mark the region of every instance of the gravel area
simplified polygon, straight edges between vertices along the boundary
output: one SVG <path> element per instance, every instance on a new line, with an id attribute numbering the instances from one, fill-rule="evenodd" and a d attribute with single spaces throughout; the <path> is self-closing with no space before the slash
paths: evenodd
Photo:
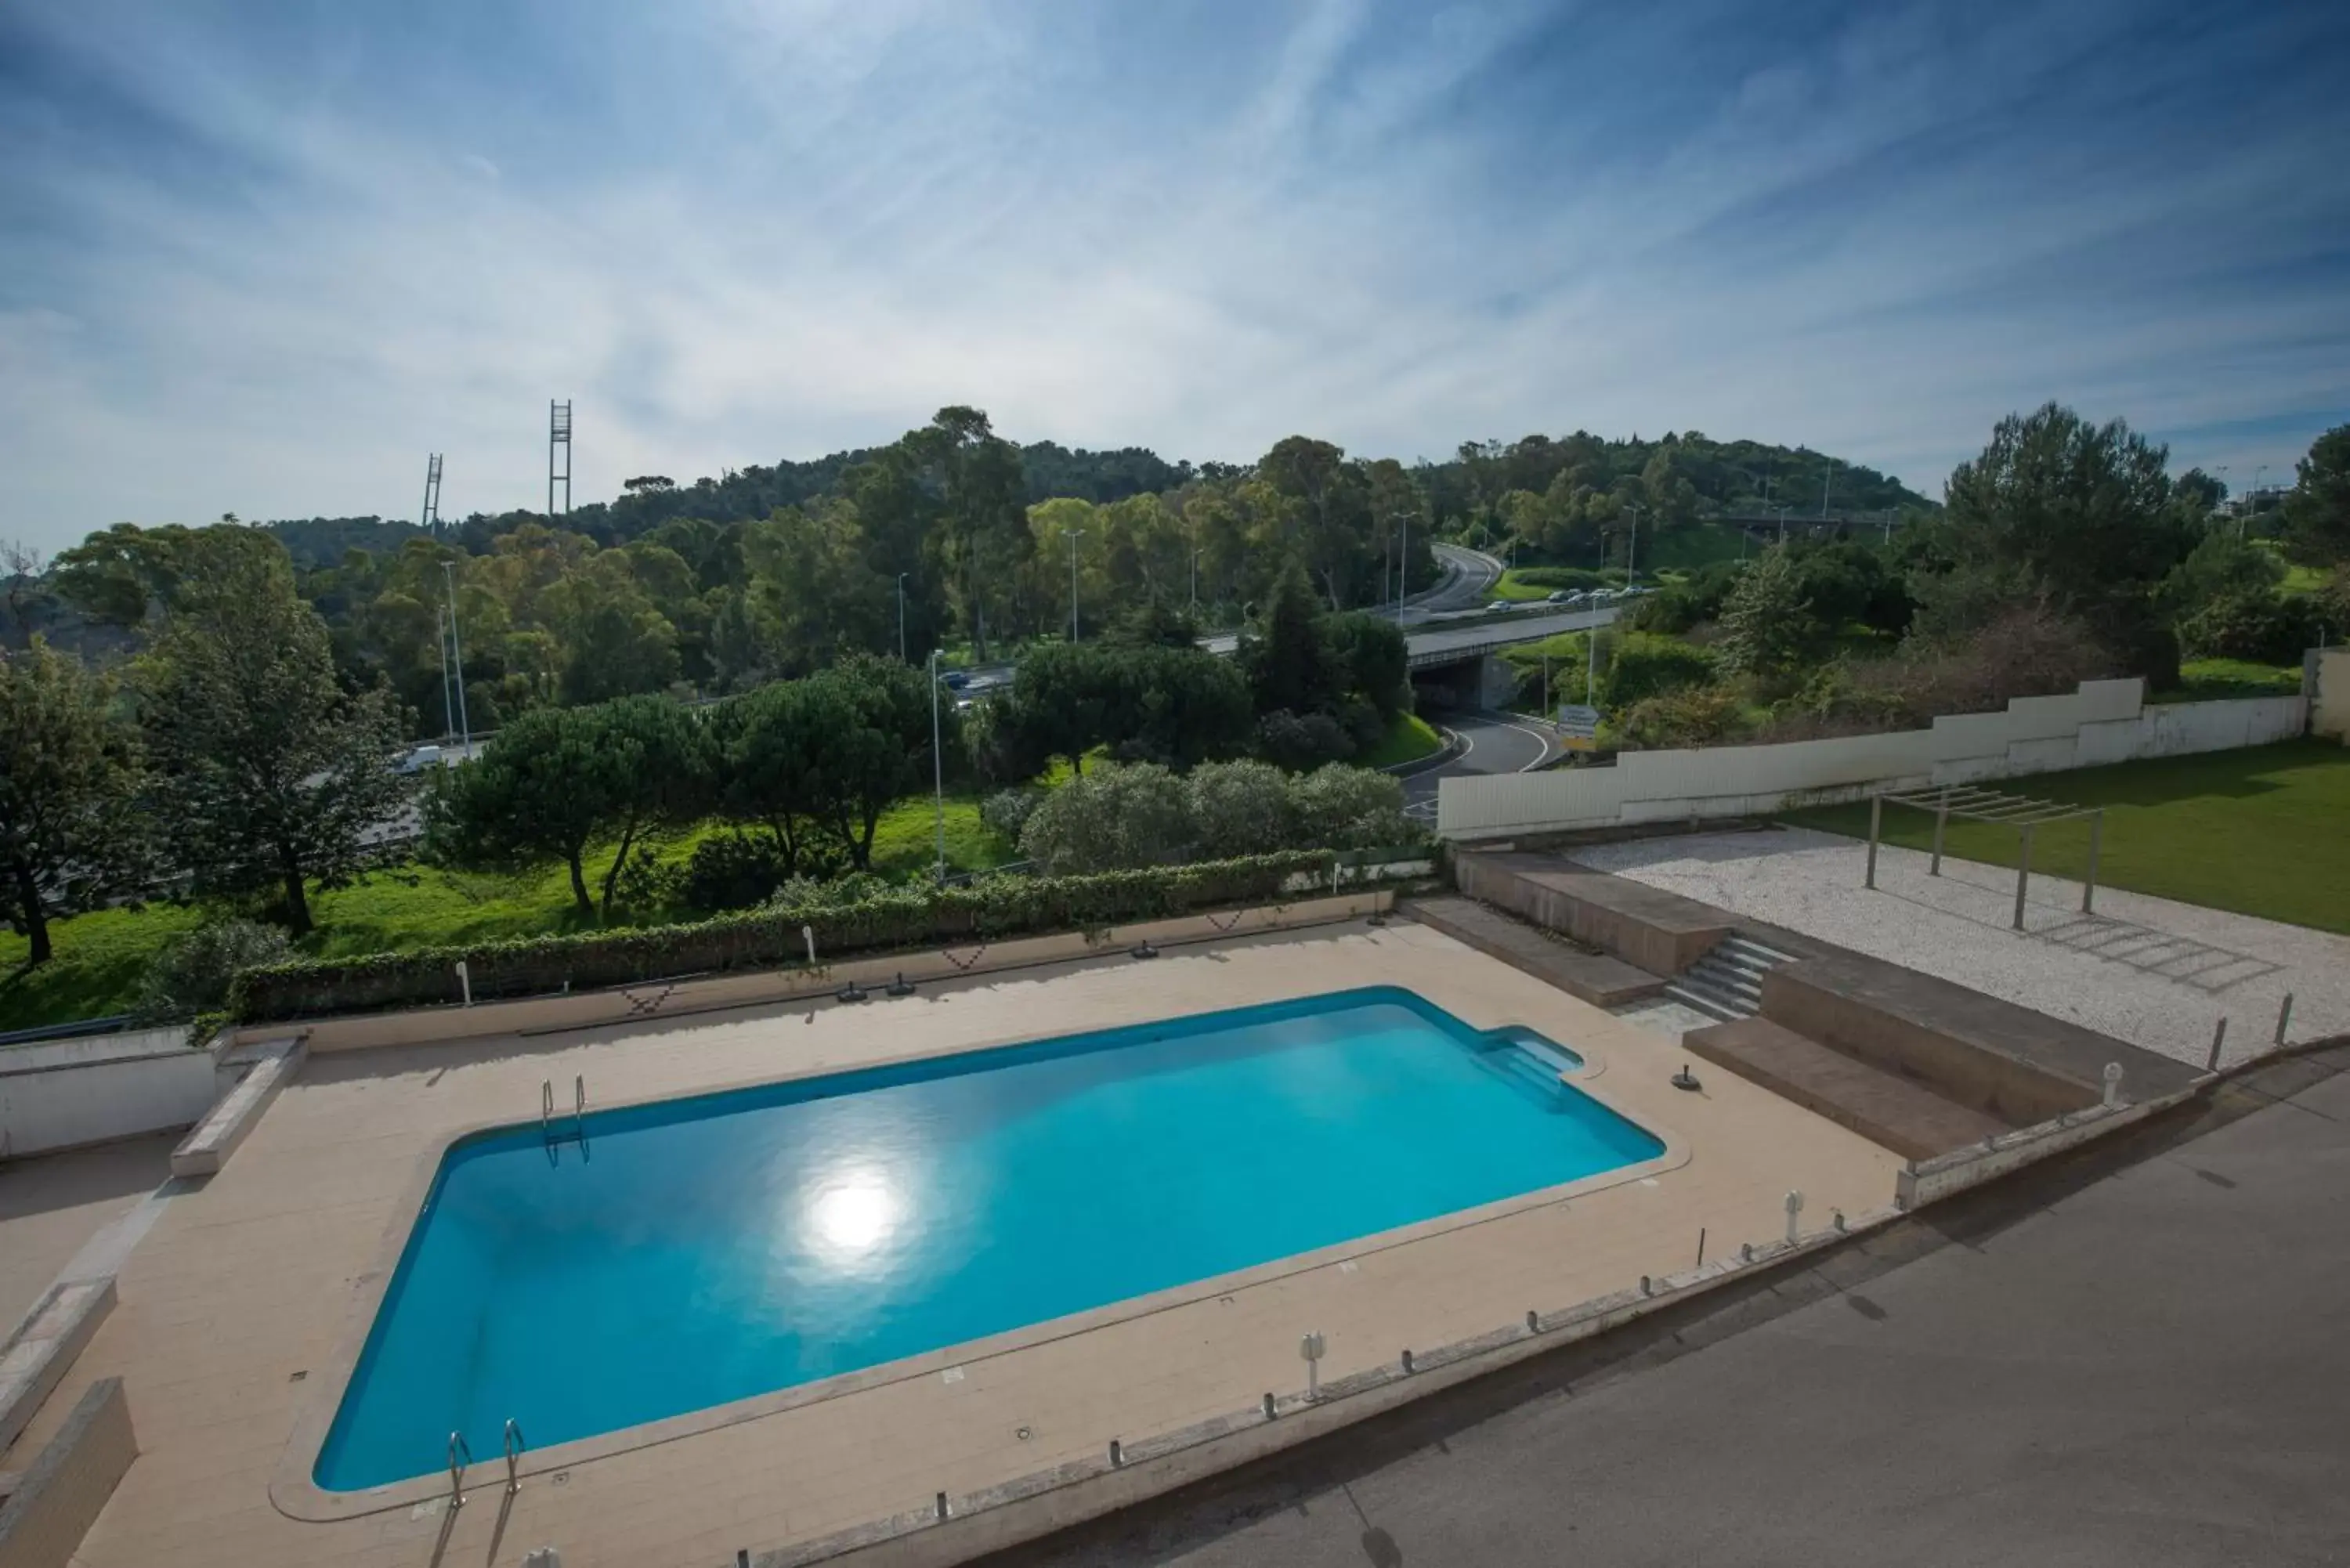
<path id="1" fill-rule="evenodd" d="M 2223 1061 L 2241 1061 L 2271 1044 L 2282 996 L 2294 993 L 2289 1037 L 2302 1041 L 2350 1032 L 2350 938 L 2102 887 L 2094 916 L 2081 914 L 2079 882 L 2033 875 L 2022 933 L 2012 930 L 2013 871 L 1946 857 L 1940 877 L 1929 877 L 1925 853 L 1880 846 L 1877 891 L 1863 888 L 1866 844 L 1804 828 L 1658 837 L 1575 849 L 1577 861 L 1966 985 L 2199 1065 L 2206 1062 L 2217 1021 L 2229 1019 Z"/>

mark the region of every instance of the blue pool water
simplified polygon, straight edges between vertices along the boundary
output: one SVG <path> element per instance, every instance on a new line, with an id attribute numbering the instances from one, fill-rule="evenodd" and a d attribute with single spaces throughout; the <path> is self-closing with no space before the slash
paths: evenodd
<path id="1" fill-rule="evenodd" d="M 853 1371 L 1550 1187 L 1659 1155 L 1659 1139 L 1555 1079 L 1572 1054 L 1516 1031 L 1482 1034 L 1407 991 L 1378 988 L 588 1116 L 586 1142 L 546 1147 L 536 1122 L 463 1141 L 444 1158 L 313 1471 L 324 1490 L 358 1490 L 432 1471 L 444 1463 L 449 1433 L 463 1430 L 475 1456 L 495 1456 L 509 1417 L 538 1449 Z"/>

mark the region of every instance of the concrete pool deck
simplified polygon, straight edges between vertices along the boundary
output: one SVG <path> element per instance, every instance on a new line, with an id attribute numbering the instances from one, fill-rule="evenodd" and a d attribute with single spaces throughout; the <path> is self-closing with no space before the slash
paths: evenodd
<path id="1" fill-rule="evenodd" d="M 788 1005 L 525 1040 L 511 1036 L 313 1056 L 218 1177 L 174 1199 L 120 1272 L 118 1306 L 14 1451 L 36 1452 L 94 1378 L 122 1376 L 143 1450 L 75 1559 L 81 1564 L 517 1563 L 535 1546 L 559 1546 L 567 1568 L 591 1564 L 717 1564 L 923 1506 L 939 1490 L 960 1496 L 1236 1410 L 1304 1384 L 1297 1338 L 1310 1329 L 1326 1334 L 1325 1382 L 1392 1362 L 1400 1349 L 1455 1342 L 1691 1265 L 1702 1226 L 1713 1256 L 1782 1235 L 1787 1190 L 1806 1194 L 1806 1226 L 1887 1204 L 1901 1162 L 1888 1151 L 1724 1072 L 1692 1095 L 1667 1082 L 1685 1058 L 1668 1043 L 1427 928 L 1353 926 L 1185 950 L 1147 963 L 1110 960 L 926 990 L 909 1001 Z M 490 1117 L 536 1118 L 541 1082 L 584 1075 L 593 1106 L 1370 985 L 1402 984 L 1480 1029 L 1524 1023 L 1585 1055 L 1583 1090 L 1690 1151 L 1685 1164 L 1600 1190 L 1395 1244 L 1039 1343 L 526 1479 L 507 1507 L 497 1457 L 484 1455 L 453 1516 L 436 1501 L 322 1524 L 287 1518 L 269 1496 L 299 1428 L 341 1396 L 330 1358 L 374 1299 L 387 1244 L 407 1231 L 414 1172 L 455 1131 Z"/>

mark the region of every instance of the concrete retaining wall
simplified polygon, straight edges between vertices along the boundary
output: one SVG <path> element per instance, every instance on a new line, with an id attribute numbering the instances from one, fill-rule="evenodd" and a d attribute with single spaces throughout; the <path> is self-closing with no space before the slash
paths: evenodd
<path id="1" fill-rule="evenodd" d="M 1870 1002 L 1837 982 L 1816 962 L 1799 961 L 1765 971 L 1761 981 L 1761 1011 L 1763 1018 L 1856 1059 L 1919 1083 L 1954 1104 L 1967 1106 L 2019 1127 L 2085 1109 L 2098 1101 L 2097 1091 Z"/>
<path id="2" fill-rule="evenodd" d="M 1618 957 L 1656 976 L 1682 973 L 1731 932 L 1732 926 L 1702 906 L 1629 880 L 1580 869 L 1564 862 L 1499 853 L 1464 853 L 1454 857 L 1455 886 L 1466 896 L 1510 912 L 1532 923 Z"/>
<path id="3" fill-rule="evenodd" d="M 0 1050 L 0 1156 L 18 1157 L 191 1126 L 213 1103 L 220 1088 L 213 1054 L 186 1045 L 184 1028 L 49 1041 Z"/>
<path id="4" fill-rule="evenodd" d="M 2310 699 L 2310 732 L 2350 743 L 2350 647 L 2311 651 L 2304 662 L 2304 691 Z"/>
<path id="5" fill-rule="evenodd" d="M 1498 776 L 1447 778 L 1439 783 L 1439 832 L 1451 839 L 1471 839 L 1758 815 L 1797 806 L 1855 799 L 1882 789 L 1998 779 L 2159 756 L 2268 743 L 2301 735 L 2309 723 L 2310 701 L 2302 696 L 2147 706 L 2139 680 L 2083 682 L 2072 694 L 2013 700 L 2003 711 L 1939 717 L 1929 729 L 1771 745 L 1625 753 L 1613 766 Z"/>
<path id="6" fill-rule="evenodd" d="M 50 1443 L 46 1446 L 0 1511 L 0 1568 L 68 1568 L 82 1540 L 137 1455 L 136 1439 L 120 1379 L 111 1377 L 93 1384 Z"/>

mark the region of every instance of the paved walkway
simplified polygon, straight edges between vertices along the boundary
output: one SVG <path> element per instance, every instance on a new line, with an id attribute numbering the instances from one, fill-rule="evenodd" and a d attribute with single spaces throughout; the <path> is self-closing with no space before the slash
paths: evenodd
<path id="1" fill-rule="evenodd" d="M 4 1339 L 85 1244 L 169 1178 L 169 1154 L 181 1134 L 171 1132 L 0 1164 L 0 1337 Z"/>
<path id="2" fill-rule="evenodd" d="M 2174 1122 L 1967 1199 L 1820 1266 L 1600 1356 L 1544 1358 L 1501 1387 L 1462 1391 L 990 1565 L 1108 1563 L 1211 1568 L 1274 1563 L 1305 1568 L 1555 1568 L 1561 1564 L 2066 1564 L 2074 1568 L 2350 1562 L 2350 1432 L 2340 1411 L 2350 1353 L 2337 1318 L 2350 1282 L 2339 1217 L 2350 1194 L 2350 1049 L 2275 1069 L 2267 1086 L 2290 1101 L 2230 1091 L 2200 1136 Z"/>
<path id="3" fill-rule="evenodd" d="M 1811 830 L 1793 828 L 1660 837 L 1575 848 L 1576 861 L 1952 981 L 2200 1066 L 2206 1060 L 2218 1019 L 2230 1019 L 2224 1061 L 2243 1060 L 2270 1043 L 2282 994 L 2294 992 L 2292 1039 L 2307 1041 L 2350 1030 L 2350 938 L 2109 888 L 2098 890 L 2095 916 L 2081 915 L 2079 882 L 2033 876 L 2023 933 L 2012 930 L 2013 871 L 1946 857 L 1940 877 L 1929 877 L 1925 853 L 1881 846 L 1877 891 L 1863 888 L 1866 844 Z"/>

